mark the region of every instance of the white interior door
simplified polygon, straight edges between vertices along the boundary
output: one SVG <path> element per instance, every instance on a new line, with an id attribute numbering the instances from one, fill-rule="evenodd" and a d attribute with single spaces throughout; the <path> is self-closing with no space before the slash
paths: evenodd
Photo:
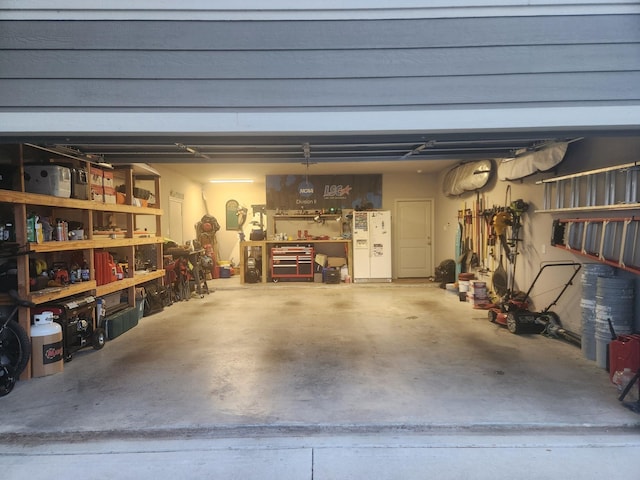
<path id="1" fill-rule="evenodd" d="M 183 229 L 182 200 L 174 197 L 169 197 L 169 229 L 168 234 L 170 239 L 174 241 L 179 245 L 183 245 Z"/>
<path id="2" fill-rule="evenodd" d="M 412 200 L 395 200 L 395 246 L 396 270 L 398 278 L 422 278 L 434 275 L 432 238 L 433 226 L 433 199 L 414 199 Z"/>

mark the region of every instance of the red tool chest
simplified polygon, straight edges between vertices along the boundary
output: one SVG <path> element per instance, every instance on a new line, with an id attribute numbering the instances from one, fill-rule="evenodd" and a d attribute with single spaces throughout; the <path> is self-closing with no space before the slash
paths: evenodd
<path id="1" fill-rule="evenodd" d="M 280 246 L 271 248 L 271 256 L 270 260 L 271 272 L 271 279 L 275 282 L 281 279 L 297 279 L 311 281 L 313 280 L 314 247 L 310 246 L 297 246 Z"/>

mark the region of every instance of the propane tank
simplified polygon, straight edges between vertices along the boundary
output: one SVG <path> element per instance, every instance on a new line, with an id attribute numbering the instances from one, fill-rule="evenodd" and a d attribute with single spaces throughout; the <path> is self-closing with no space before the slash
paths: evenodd
<path id="1" fill-rule="evenodd" d="M 45 311 L 34 315 L 34 325 L 31 326 L 32 352 L 32 377 L 40 377 L 58 373 L 63 371 L 63 345 L 62 326 L 53 320 L 53 312 L 49 311 Z"/>

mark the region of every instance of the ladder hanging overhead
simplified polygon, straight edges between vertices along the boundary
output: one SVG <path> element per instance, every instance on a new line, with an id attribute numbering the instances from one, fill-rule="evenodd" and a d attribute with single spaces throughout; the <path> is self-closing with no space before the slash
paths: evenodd
<path id="1" fill-rule="evenodd" d="M 535 182 L 544 186 L 543 208 L 535 212 L 550 213 L 573 211 L 577 212 L 640 209 L 640 200 L 638 196 L 638 179 L 640 167 L 636 162 L 627 164 L 609 167 L 547 179 Z"/>

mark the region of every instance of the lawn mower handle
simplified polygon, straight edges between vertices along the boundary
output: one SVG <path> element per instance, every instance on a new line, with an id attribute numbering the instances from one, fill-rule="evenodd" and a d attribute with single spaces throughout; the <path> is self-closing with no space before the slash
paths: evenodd
<path id="1" fill-rule="evenodd" d="M 572 285 L 573 280 L 581 268 L 583 266 L 579 263 L 573 262 L 555 262 L 553 263 L 549 263 L 543 264 L 525 295 L 525 298 L 528 299 L 530 294 L 534 287 L 537 281 L 545 268 L 549 267 L 560 266 L 570 266 L 574 267 L 574 271 L 569 280 L 565 284 L 563 288 L 558 295 L 541 313 L 545 313 L 550 310 L 551 307 L 557 304 L 557 302 L 564 293 L 569 286 Z"/>

